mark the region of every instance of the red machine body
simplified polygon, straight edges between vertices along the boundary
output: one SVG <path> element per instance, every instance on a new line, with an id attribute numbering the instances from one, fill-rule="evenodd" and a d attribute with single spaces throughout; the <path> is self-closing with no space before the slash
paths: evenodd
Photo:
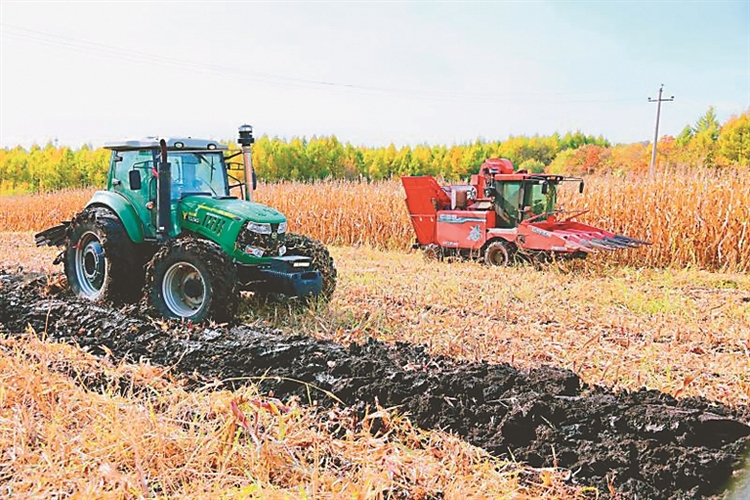
<path id="1" fill-rule="evenodd" d="M 523 171 L 515 172 L 509 159 L 494 158 L 485 161 L 478 174 L 472 175 L 469 184 L 442 186 L 431 176 L 403 176 L 402 181 L 406 194 L 406 202 L 417 239 L 415 246 L 423 248 L 428 256 L 435 257 L 451 254 L 483 258 L 491 265 L 507 264 L 516 256 L 546 258 L 556 255 L 564 257 L 583 257 L 598 249 L 634 248 L 649 243 L 620 235 L 573 220 L 584 211 L 565 212 L 556 208 L 557 187 L 561 182 L 578 181 L 583 191 L 583 179 L 550 174 L 533 174 Z"/>

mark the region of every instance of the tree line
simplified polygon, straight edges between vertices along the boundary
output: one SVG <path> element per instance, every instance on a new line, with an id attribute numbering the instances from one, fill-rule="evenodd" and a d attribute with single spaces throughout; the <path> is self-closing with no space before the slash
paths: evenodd
<path id="1" fill-rule="evenodd" d="M 262 136 L 254 143 L 253 162 L 259 178 L 268 181 L 292 180 L 307 181 L 330 178 L 344 179 L 382 180 L 395 176 L 428 174 L 447 179 L 462 179 L 475 172 L 487 157 L 506 157 L 517 167 L 531 171 L 573 174 L 588 174 L 598 172 L 640 172 L 648 169 L 651 147 L 648 142 L 612 145 L 607 139 L 577 132 L 545 136 L 519 136 L 500 141 L 477 140 L 473 142 L 453 146 L 420 144 L 415 146 L 366 147 L 343 143 L 334 136 L 284 139 Z M 106 183 L 110 151 L 84 146 L 76 150 L 65 147 L 55 147 L 51 143 L 41 147 L 36 145 L 27 150 L 21 147 L 0 149 L 0 194 L 14 194 L 51 191 L 68 188 L 103 187 Z M 663 136 L 658 143 L 659 164 L 663 167 L 680 166 L 705 167 L 750 166 L 750 110 L 720 125 L 711 107 L 694 125 L 687 126 L 678 137 Z M 229 142 L 230 151 L 239 149 L 237 144 Z"/>

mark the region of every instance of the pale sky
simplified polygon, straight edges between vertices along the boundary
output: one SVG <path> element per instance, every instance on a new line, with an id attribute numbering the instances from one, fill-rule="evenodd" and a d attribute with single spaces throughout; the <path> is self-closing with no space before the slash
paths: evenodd
<path id="1" fill-rule="evenodd" d="M 657 104 L 647 102 L 664 83 L 664 97 L 676 96 L 674 102 L 662 103 L 660 135 L 676 135 L 713 105 L 721 122 L 750 108 L 750 1 L 637 1 L 355 2 L 211 2 L 189 1 L 157 2 L 45 2 L 0 0 L 0 148 L 52 141 L 75 147 L 128 137 L 185 135 L 233 140 L 239 124 L 252 123 L 258 136 L 305 137 L 335 134 L 341 141 L 365 146 L 463 143 L 477 139 L 502 140 L 511 135 L 529 135 L 580 130 L 618 143 L 652 140 Z"/>

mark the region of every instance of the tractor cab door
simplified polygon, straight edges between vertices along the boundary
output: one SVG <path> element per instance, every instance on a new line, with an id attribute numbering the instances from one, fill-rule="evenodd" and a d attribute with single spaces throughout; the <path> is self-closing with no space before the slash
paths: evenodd
<path id="1" fill-rule="evenodd" d="M 149 202 L 155 201 L 155 191 L 156 185 L 153 173 L 155 164 L 154 152 L 150 150 L 134 151 L 112 151 L 109 185 L 110 190 L 120 194 L 130 202 L 142 223 L 145 237 L 154 237 L 156 228 L 155 210 L 150 210 L 147 206 Z M 133 177 L 138 177 L 140 181 L 137 185 L 133 183 Z"/>

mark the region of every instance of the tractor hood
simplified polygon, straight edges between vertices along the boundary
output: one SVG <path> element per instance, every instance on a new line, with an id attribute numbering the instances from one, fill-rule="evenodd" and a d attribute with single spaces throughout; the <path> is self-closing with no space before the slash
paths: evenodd
<path id="1" fill-rule="evenodd" d="M 184 219 L 196 221 L 203 221 L 203 216 L 207 212 L 239 222 L 250 221 L 261 223 L 279 224 L 286 221 L 286 217 L 279 211 L 261 204 L 233 198 L 213 198 L 205 196 L 187 196 L 181 200 L 181 211 Z"/>

